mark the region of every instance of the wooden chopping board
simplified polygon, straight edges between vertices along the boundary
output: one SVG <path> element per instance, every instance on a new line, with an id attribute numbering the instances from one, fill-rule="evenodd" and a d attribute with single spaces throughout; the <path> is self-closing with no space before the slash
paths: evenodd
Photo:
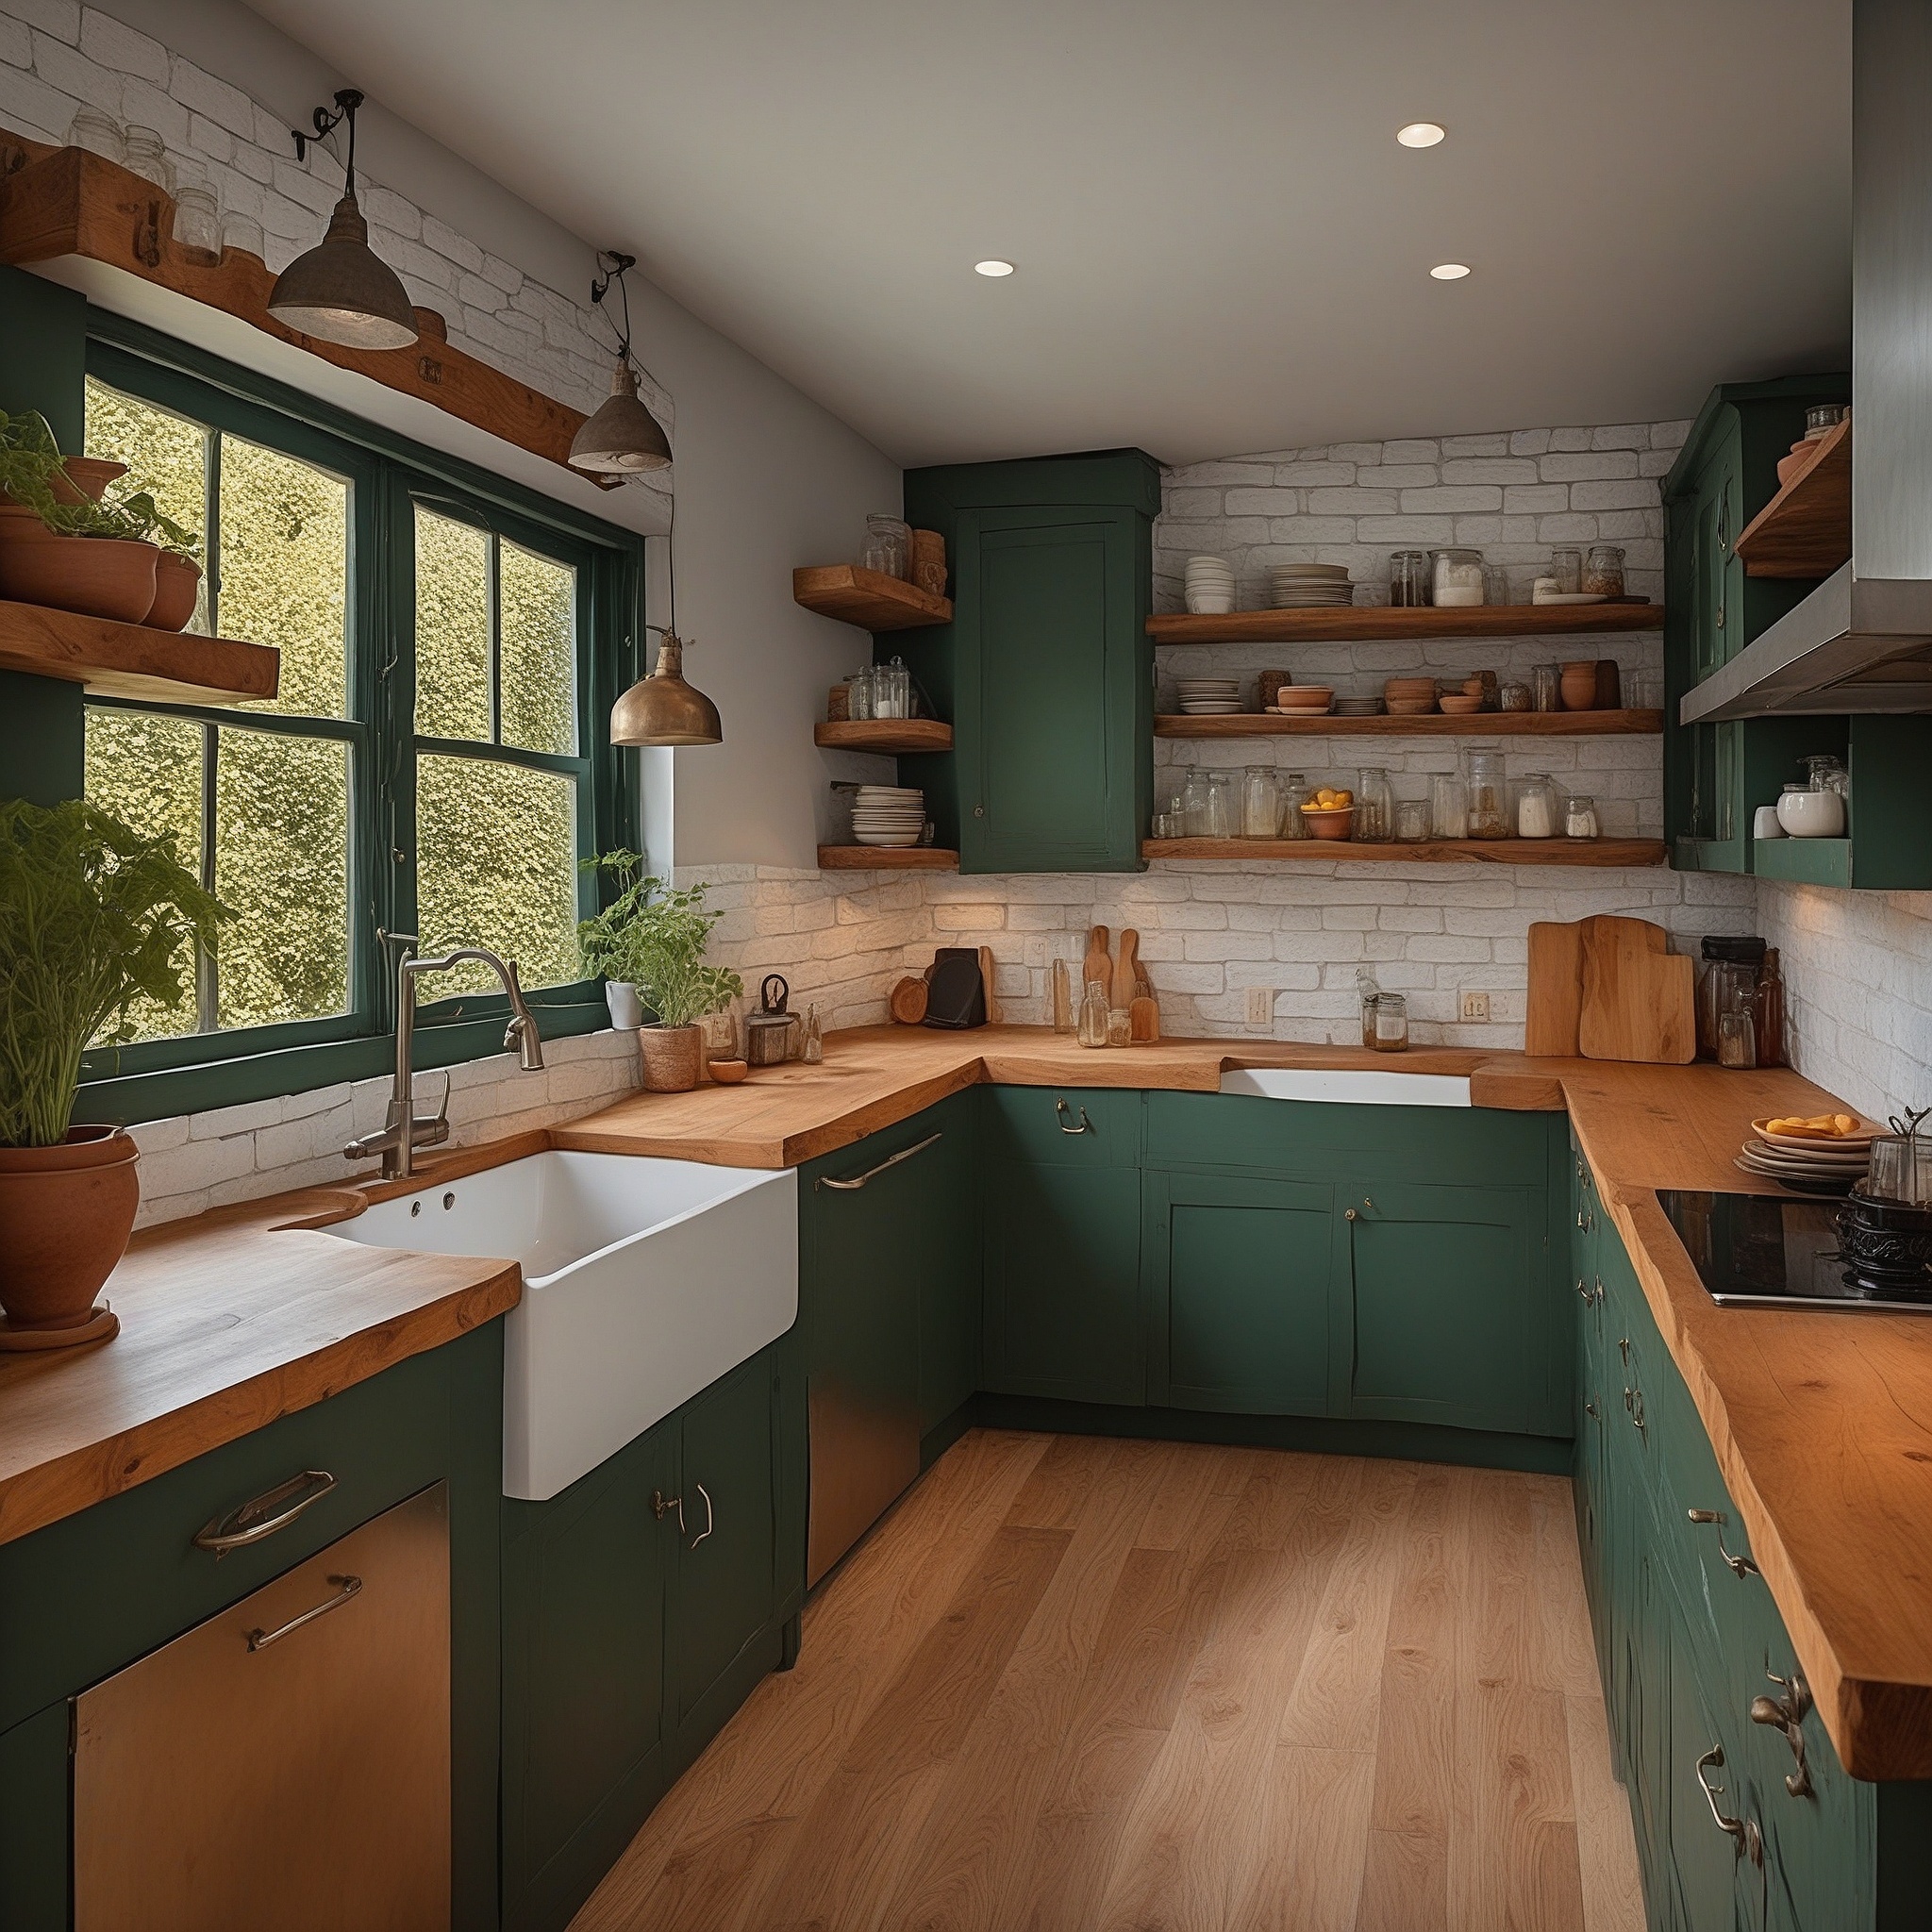
<path id="1" fill-rule="evenodd" d="M 1687 1064 L 1695 1058 L 1694 964 L 1689 956 L 1666 953 L 1662 930 L 1645 922 L 1623 918 L 1600 918 L 1588 922 L 1582 940 L 1582 999 L 1578 1022 L 1578 1044 L 1582 1057 L 1648 1063 Z"/>
<path id="2" fill-rule="evenodd" d="M 1664 930 L 1647 922 L 1614 916 L 1602 916 L 1571 923 L 1535 922 L 1528 927 L 1527 977 L 1524 1052 L 1530 1055 L 1574 1058 L 1579 1056 L 1579 1027 L 1583 996 L 1583 954 L 1586 934 L 1599 926 L 1660 955 L 1667 949 Z"/>

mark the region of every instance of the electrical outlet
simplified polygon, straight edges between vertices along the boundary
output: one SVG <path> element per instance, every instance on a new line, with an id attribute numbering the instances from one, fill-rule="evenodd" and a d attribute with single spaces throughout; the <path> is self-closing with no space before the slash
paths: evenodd
<path id="1" fill-rule="evenodd" d="M 1460 1018 L 1464 1023 L 1486 1023 L 1491 1019 L 1490 1005 L 1490 996 L 1487 992 L 1474 991 L 1464 991 L 1461 996 Z"/>
<path id="2" fill-rule="evenodd" d="M 1252 986 L 1246 990 L 1246 1022 L 1251 1024 L 1267 1024 L 1273 1018 L 1274 990 L 1265 987 Z"/>

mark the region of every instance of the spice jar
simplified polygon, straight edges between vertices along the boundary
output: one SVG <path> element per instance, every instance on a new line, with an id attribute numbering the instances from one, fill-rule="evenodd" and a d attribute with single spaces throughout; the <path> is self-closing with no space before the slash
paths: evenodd
<path id="1" fill-rule="evenodd" d="M 1554 579 L 1558 594 L 1570 595 L 1578 593 L 1581 576 L 1582 553 L 1576 548 L 1557 548 L 1553 550 L 1547 575 Z"/>
<path id="2" fill-rule="evenodd" d="M 1596 544 L 1590 548 L 1584 561 L 1581 575 L 1581 587 L 1583 592 L 1608 597 L 1622 597 L 1624 593 L 1624 552 L 1622 547 L 1610 544 Z"/>
<path id="3" fill-rule="evenodd" d="M 1365 1041 L 1375 1050 L 1386 1052 L 1405 1050 L 1409 1042 L 1406 995 L 1385 991 L 1378 994 L 1374 1003 L 1374 1022 L 1373 1038 Z"/>
<path id="4" fill-rule="evenodd" d="M 1524 775 L 1517 786 L 1516 835 L 1524 839 L 1544 839 L 1556 837 L 1557 827 L 1557 800 L 1553 781 L 1549 774 L 1530 773 Z"/>
<path id="5" fill-rule="evenodd" d="M 1394 838 L 1399 842 L 1422 842 L 1429 837 L 1430 808 L 1427 802 L 1420 799 L 1398 800 L 1395 807 Z"/>
<path id="6" fill-rule="evenodd" d="M 1471 750 L 1467 755 L 1467 820 L 1465 836 L 1471 839 L 1500 840 L 1508 837 L 1510 832 L 1504 758 L 1495 750 Z"/>
<path id="7" fill-rule="evenodd" d="M 1392 830 L 1393 798 L 1387 774 L 1383 768 L 1366 767 L 1358 770 L 1355 797 L 1356 809 L 1352 828 L 1353 839 L 1366 842 L 1387 841 Z"/>
<path id="8" fill-rule="evenodd" d="M 1433 601 L 1436 607 L 1480 607 L 1484 601 L 1484 582 L 1481 552 L 1475 549 L 1449 547 L 1430 552 L 1433 563 Z"/>
<path id="9" fill-rule="evenodd" d="M 155 128 L 140 125 L 127 125 L 123 132 L 125 164 L 128 170 L 168 192 L 172 188 L 172 176 L 162 136 Z"/>
<path id="10" fill-rule="evenodd" d="M 1279 820 L 1279 798 L 1274 767 L 1266 765 L 1250 765 L 1243 773 L 1241 798 L 1241 836 L 1247 839 L 1271 840 L 1276 836 Z"/>
<path id="11" fill-rule="evenodd" d="M 1430 578 L 1427 554 L 1421 550 L 1399 550 L 1390 554 L 1390 605 L 1394 608 L 1416 608 L 1428 606 L 1430 599 Z"/>
<path id="12" fill-rule="evenodd" d="M 1565 798 L 1563 836 L 1572 839 L 1597 839 L 1600 835 L 1600 824 L 1592 797 L 1585 794 L 1570 794 Z"/>
<path id="13" fill-rule="evenodd" d="M 867 517 L 865 537 L 861 551 L 860 566 L 904 580 L 909 580 L 910 527 L 904 520 L 887 513 L 874 513 Z"/>
<path id="14" fill-rule="evenodd" d="M 1466 785 L 1460 775 L 1454 773 L 1432 774 L 1430 788 L 1430 822 L 1433 837 L 1444 840 L 1460 840 L 1468 836 L 1468 797 Z"/>
<path id="15" fill-rule="evenodd" d="M 1517 713 L 1526 712 L 1531 709 L 1532 694 L 1529 687 L 1520 683 L 1505 683 L 1499 689 L 1498 703 L 1500 711 Z"/>
<path id="16" fill-rule="evenodd" d="M 1596 660 L 1574 660 L 1563 664 L 1561 671 L 1560 689 L 1563 709 L 1574 711 L 1595 708 L 1597 687 Z"/>

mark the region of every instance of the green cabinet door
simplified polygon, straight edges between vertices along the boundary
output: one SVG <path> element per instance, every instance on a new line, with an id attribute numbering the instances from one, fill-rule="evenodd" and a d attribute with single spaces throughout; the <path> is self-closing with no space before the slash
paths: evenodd
<path id="1" fill-rule="evenodd" d="M 968 1403 L 979 1385 L 981 1333 L 981 1230 L 977 1188 L 977 1127 L 980 1094 L 975 1089 L 954 1096 L 919 1117 L 942 1137 L 939 1144 L 907 1167 L 914 1196 L 912 1242 L 902 1262 L 916 1283 L 918 1305 L 918 1419 L 922 1435 L 939 1426 Z"/>
<path id="2" fill-rule="evenodd" d="M 1150 1328 L 1149 1399 L 1170 1407 L 1253 1414 L 1324 1414 L 1328 1406 L 1331 1309 L 1339 1260 L 1333 1189 L 1325 1185 L 1151 1171 L 1142 1175 L 1142 1272 Z"/>
<path id="3" fill-rule="evenodd" d="M 1542 1364 L 1559 1323 L 1552 1307 L 1565 1289 L 1545 1264 L 1542 1194 L 1532 1189 L 1419 1186 L 1377 1181 L 1343 1197 L 1351 1317 L 1337 1339 L 1339 1380 L 1346 1388 L 1348 1415 L 1434 1423 L 1474 1428 L 1563 1434 L 1569 1419 L 1548 1417 Z"/>

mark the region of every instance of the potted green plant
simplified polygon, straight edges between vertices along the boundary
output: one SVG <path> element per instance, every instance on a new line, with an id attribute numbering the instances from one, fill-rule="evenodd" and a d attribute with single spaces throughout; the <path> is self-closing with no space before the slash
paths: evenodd
<path id="1" fill-rule="evenodd" d="M 125 497 L 115 506 L 136 524 L 141 537 L 158 545 L 156 595 L 143 622 L 148 626 L 175 632 L 181 631 L 194 612 L 202 575 L 199 538 L 160 510 L 151 492 L 143 491 Z"/>
<path id="2" fill-rule="evenodd" d="M 0 518 L 6 540 L 0 542 L 0 596 L 117 622 L 142 623 L 155 603 L 159 546 L 148 539 L 141 518 L 122 505 L 97 500 L 87 492 L 96 475 L 105 488 L 102 464 L 83 483 L 74 476 L 75 458 L 63 458 L 45 418 L 32 411 L 0 417 L 0 482 L 16 513 Z"/>
<path id="3" fill-rule="evenodd" d="M 59 1330 L 88 1324 L 95 1295 L 125 1250 L 139 1202 L 136 1144 L 117 1126 L 71 1124 L 83 1051 L 94 1040 L 122 1041 L 130 1035 L 129 1010 L 142 996 L 171 1006 L 179 998 L 197 946 L 213 951 L 219 921 L 230 915 L 176 859 L 173 835 L 149 839 L 80 799 L 44 808 L 16 799 L 0 802 L 0 1306 L 14 1330 Z"/>
<path id="4" fill-rule="evenodd" d="M 738 974 L 703 963 L 710 932 L 719 916 L 703 911 L 704 884 L 676 890 L 643 873 L 641 856 L 622 849 L 586 861 L 586 868 L 608 872 L 623 884 L 618 897 L 600 915 L 578 925 L 579 949 L 587 974 L 605 975 L 608 987 L 630 987 L 652 1013 L 655 1024 L 639 1026 L 643 1085 L 653 1091 L 686 1091 L 696 1086 L 701 1067 L 703 1030 L 696 1023 L 743 991 Z M 618 1024 L 619 1002 L 611 1000 L 613 1022 Z"/>

